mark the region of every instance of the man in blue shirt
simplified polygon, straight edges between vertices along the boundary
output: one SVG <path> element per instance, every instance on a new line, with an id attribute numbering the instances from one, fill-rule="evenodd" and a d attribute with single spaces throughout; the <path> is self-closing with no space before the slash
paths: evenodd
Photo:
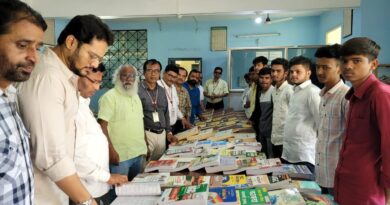
<path id="1" fill-rule="evenodd" d="M 183 82 L 183 87 L 186 88 L 190 96 L 192 107 L 191 115 L 190 118 L 190 122 L 193 124 L 195 120 L 195 117 L 198 116 L 200 120 L 203 120 L 203 117 L 201 116 L 200 97 L 200 91 L 198 87 L 196 85 L 198 81 L 198 75 L 201 73 L 197 70 L 191 70 L 187 81 L 184 84 Z"/>

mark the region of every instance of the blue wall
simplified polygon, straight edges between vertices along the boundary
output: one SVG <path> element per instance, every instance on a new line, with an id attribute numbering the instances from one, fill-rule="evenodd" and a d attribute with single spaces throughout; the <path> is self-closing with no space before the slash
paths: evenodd
<path id="1" fill-rule="evenodd" d="M 361 3 L 361 32 L 362 36 L 365 36 L 371 38 L 377 42 L 382 48 L 380 53 L 379 60 L 381 64 L 390 64 L 390 25 L 389 21 L 390 19 L 390 13 L 388 9 L 390 8 L 390 0 L 362 0 Z"/>
<path id="2" fill-rule="evenodd" d="M 325 44 L 326 42 L 326 32 L 339 26 L 343 26 L 343 9 L 339 9 L 339 10 L 325 12 L 318 18 L 320 19 L 319 26 L 319 39 L 320 44 Z M 354 9 L 353 10 L 352 31 L 352 35 L 345 38 L 342 38 L 342 42 L 344 42 L 349 39 L 354 37 L 361 36 L 361 10 L 360 8 L 356 8 Z"/>
<path id="3" fill-rule="evenodd" d="M 318 17 L 301 17 L 288 22 L 269 25 L 259 25 L 254 23 L 253 19 L 245 19 L 225 21 L 198 21 L 198 28 L 192 19 L 175 19 L 167 21 L 161 20 L 161 31 L 157 21 L 135 22 L 108 23 L 113 30 L 142 29 L 148 29 L 148 42 L 149 58 L 154 58 L 158 59 L 162 62 L 163 66 L 167 64 L 167 59 L 171 57 L 198 57 L 202 58 L 204 79 L 211 78 L 214 67 L 218 66 L 227 69 L 228 51 L 220 51 L 214 52 L 210 51 L 210 27 L 217 26 L 227 26 L 228 34 L 227 41 L 229 48 L 240 47 L 276 46 L 289 45 L 297 45 L 318 44 Z M 241 34 L 266 33 L 277 32 L 282 34 L 277 37 L 263 37 L 258 40 L 254 39 L 236 38 L 235 35 Z M 223 72 L 222 78 L 227 79 L 227 72 Z"/>

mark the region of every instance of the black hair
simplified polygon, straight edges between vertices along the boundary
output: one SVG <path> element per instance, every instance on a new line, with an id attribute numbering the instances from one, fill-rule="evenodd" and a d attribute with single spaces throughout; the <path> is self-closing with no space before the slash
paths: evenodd
<path id="1" fill-rule="evenodd" d="M 259 57 L 254 58 L 252 62 L 254 66 L 255 65 L 259 63 L 261 63 L 265 66 L 266 64 L 267 66 L 268 60 L 266 57 L 262 56 L 257 56 Z"/>
<path id="2" fill-rule="evenodd" d="M 260 70 L 258 75 L 261 76 L 267 75 L 271 75 L 271 70 L 272 72 L 271 68 L 267 67 L 264 68 Z"/>
<path id="3" fill-rule="evenodd" d="M 290 68 L 295 65 L 301 65 L 306 69 L 311 71 L 311 60 L 309 58 L 302 56 L 295 56 L 297 57 L 293 57 L 289 62 L 289 68 Z"/>
<path id="4" fill-rule="evenodd" d="M 333 44 L 333 45 L 324 46 L 317 49 L 315 53 L 315 57 L 318 58 L 333 58 L 339 60 L 340 58 L 340 51 L 341 45 L 337 44 Z"/>
<path id="5" fill-rule="evenodd" d="M 179 73 L 179 68 L 174 64 L 168 64 L 165 68 L 164 72 L 168 72 L 171 71 L 177 74 Z"/>
<path id="6" fill-rule="evenodd" d="M 248 72 L 253 72 L 254 70 L 254 66 L 253 65 L 249 68 Z"/>
<path id="7" fill-rule="evenodd" d="M 188 76 L 188 72 L 187 69 L 184 68 L 179 66 L 178 69 L 180 70 L 184 70 L 186 72 L 186 76 Z"/>
<path id="8" fill-rule="evenodd" d="M 249 73 L 245 73 L 244 78 L 245 80 L 249 80 Z"/>
<path id="9" fill-rule="evenodd" d="M 193 73 L 200 73 L 200 71 L 196 69 L 192 69 L 189 74 L 188 76 L 189 76 Z"/>
<path id="10" fill-rule="evenodd" d="M 162 68 L 162 65 L 161 64 L 158 60 L 154 59 L 150 59 L 146 61 L 145 61 L 143 65 L 143 71 L 145 74 L 148 65 L 151 65 L 158 64 L 160 68 L 160 72 Z"/>
<path id="11" fill-rule="evenodd" d="M 71 20 L 60 34 L 57 40 L 58 45 L 62 45 L 65 41 L 68 36 L 72 35 L 80 42 L 79 47 L 84 43 L 88 44 L 95 38 L 98 40 L 102 40 L 106 41 L 108 45 L 112 45 L 114 40 L 114 36 L 108 26 L 104 23 L 103 23 L 101 19 L 94 15 L 91 14 L 87 15 L 78 15 L 71 19 Z"/>
<path id="12" fill-rule="evenodd" d="M 41 14 L 34 10 L 29 6 L 25 3 L 18 0 L 0 0 L 0 35 L 7 34 L 9 31 L 11 24 L 17 23 L 18 22 L 22 20 L 27 20 L 41 28 L 44 32 L 47 28 L 47 25 Z"/>
<path id="13" fill-rule="evenodd" d="M 214 69 L 214 73 L 216 70 L 220 70 L 222 75 L 223 69 L 220 67 L 215 67 Z"/>
<path id="14" fill-rule="evenodd" d="M 341 46 L 340 55 L 340 56 L 344 57 L 352 55 L 364 55 L 368 57 L 370 61 L 376 59 L 378 56 L 381 48 L 376 42 L 369 38 L 365 37 L 356 37 L 358 38 L 353 38 L 347 41 Z"/>
<path id="15" fill-rule="evenodd" d="M 287 59 L 281 58 L 277 58 L 271 61 L 271 68 L 274 65 L 282 65 L 284 70 L 284 71 L 288 71 L 289 67 L 289 63 Z"/>

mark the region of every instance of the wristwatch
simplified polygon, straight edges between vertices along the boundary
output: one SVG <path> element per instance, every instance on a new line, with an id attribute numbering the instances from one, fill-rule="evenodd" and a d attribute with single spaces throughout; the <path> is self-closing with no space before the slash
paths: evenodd
<path id="1" fill-rule="evenodd" d="M 79 202 L 75 205 L 92 205 L 93 201 L 93 197 L 91 196 L 90 198 L 85 201 L 81 202 Z"/>

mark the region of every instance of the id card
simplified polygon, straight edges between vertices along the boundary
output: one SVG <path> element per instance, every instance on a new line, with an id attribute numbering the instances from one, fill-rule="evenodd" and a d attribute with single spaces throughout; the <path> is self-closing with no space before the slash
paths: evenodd
<path id="1" fill-rule="evenodd" d="M 159 122 L 159 116 L 158 111 L 157 113 L 156 111 L 152 113 L 153 117 L 153 121 L 154 123 Z"/>

